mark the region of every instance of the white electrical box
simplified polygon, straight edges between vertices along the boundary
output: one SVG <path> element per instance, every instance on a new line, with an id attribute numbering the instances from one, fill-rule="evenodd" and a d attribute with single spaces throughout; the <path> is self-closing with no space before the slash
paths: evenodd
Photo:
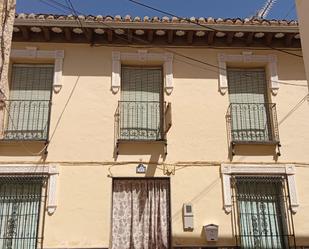
<path id="1" fill-rule="evenodd" d="M 218 227 L 220 226 L 213 224 L 209 224 L 204 226 L 204 230 L 206 235 L 206 240 L 209 241 L 217 241 L 218 239 Z"/>
<path id="2" fill-rule="evenodd" d="M 191 203 L 185 203 L 183 206 L 183 214 L 184 230 L 193 230 L 194 228 L 194 224 L 193 219 L 194 217 L 193 212 L 193 208 Z"/>

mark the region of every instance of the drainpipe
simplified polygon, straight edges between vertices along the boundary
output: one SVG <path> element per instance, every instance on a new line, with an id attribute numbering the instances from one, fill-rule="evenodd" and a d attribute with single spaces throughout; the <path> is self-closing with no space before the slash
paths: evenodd
<path id="1" fill-rule="evenodd" d="M 12 39 L 13 27 L 15 16 L 16 0 L 2 0 L 0 4 L 0 62 L 0 137 L 2 136 L 3 127 L 4 105 L 5 96 L 8 94 L 8 79 L 9 61 L 11 49 L 11 43 Z"/>

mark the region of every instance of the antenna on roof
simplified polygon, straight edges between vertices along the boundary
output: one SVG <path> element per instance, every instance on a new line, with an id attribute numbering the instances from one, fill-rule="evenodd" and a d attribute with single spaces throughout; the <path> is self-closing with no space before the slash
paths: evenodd
<path id="1" fill-rule="evenodd" d="M 269 12 L 273 6 L 277 1 L 278 0 L 267 0 L 263 7 L 259 10 L 257 12 L 252 18 L 253 19 L 265 19 Z"/>

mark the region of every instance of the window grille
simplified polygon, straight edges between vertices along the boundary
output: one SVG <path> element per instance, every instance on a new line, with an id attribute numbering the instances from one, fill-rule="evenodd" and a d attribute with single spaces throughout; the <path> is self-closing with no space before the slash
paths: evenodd
<path id="1" fill-rule="evenodd" d="M 163 137 L 162 133 L 163 117 L 162 113 L 163 111 L 163 100 L 162 68 L 154 67 L 155 68 L 147 67 L 132 67 L 124 66 L 122 69 L 121 96 L 121 100 L 118 105 L 120 133 L 118 138 L 121 140 L 161 140 Z"/>
<path id="2" fill-rule="evenodd" d="M 230 116 L 230 125 L 232 142 L 273 142 L 277 139 L 273 135 L 272 118 L 275 114 L 275 105 L 268 102 L 267 87 L 265 71 L 264 69 L 246 69 L 228 68 L 228 86 L 230 105 L 228 112 Z"/>
<path id="3" fill-rule="evenodd" d="M 24 176 L 20 177 L 12 176 L 1 176 L 0 179 L 0 248 L 5 249 L 37 249 L 42 242 L 42 236 L 39 229 L 42 225 L 43 221 L 41 211 L 45 205 L 45 197 L 44 192 L 46 178 L 35 176 Z"/>
<path id="4" fill-rule="evenodd" d="M 4 140 L 47 140 L 49 128 L 50 106 L 50 102 L 52 94 L 52 89 L 54 70 L 53 65 L 14 64 L 12 68 L 12 77 L 10 89 L 10 98 L 6 102 L 6 120 L 7 120 L 4 132 Z"/>
<path id="5" fill-rule="evenodd" d="M 233 196 L 233 211 L 234 227 L 236 234 L 237 245 L 241 248 L 247 249 L 251 248 L 258 249 L 280 249 L 295 248 L 295 240 L 292 214 L 289 208 L 290 201 L 289 199 L 287 183 L 285 177 L 262 177 L 240 176 L 236 176 L 232 178 Z"/>

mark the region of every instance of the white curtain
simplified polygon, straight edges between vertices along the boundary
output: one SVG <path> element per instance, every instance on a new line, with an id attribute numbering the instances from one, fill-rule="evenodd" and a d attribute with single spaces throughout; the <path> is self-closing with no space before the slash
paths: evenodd
<path id="1" fill-rule="evenodd" d="M 169 181 L 164 179 L 146 180 L 138 180 L 134 179 L 130 180 L 115 179 L 113 185 L 113 200 L 112 223 L 112 249 L 169 249 Z"/>

